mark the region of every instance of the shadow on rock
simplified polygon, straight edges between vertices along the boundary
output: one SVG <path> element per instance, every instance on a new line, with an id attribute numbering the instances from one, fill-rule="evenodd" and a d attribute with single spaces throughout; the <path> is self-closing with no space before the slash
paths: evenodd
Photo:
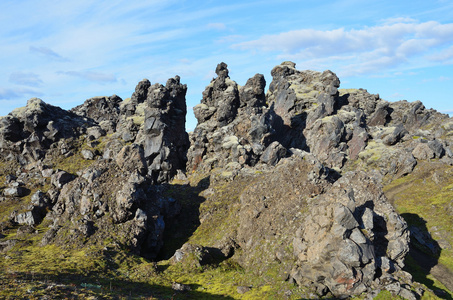
<path id="1" fill-rule="evenodd" d="M 445 299 L 453 299 L 445 290 L 434 286 L 434 281 L 427 277 L 430 273 L 432 275 L 451 291 L 453 291 L 453 274 L 445 267 L 439 263 L 439 258 L 442 250 L 437 242 L 433 239 L 426 226 L 426 222 L 423 218 L 416 214 L 409 213 L 405 213 L 401 215 L 407 222 L 411 237 L 410 242 L 410 250 L 405 262 L 407 270 L 413 275 L 414 280 L 422 283 L 432 290 L 439 297 Z"/>
<path id="2" fill-rule="evenodd" d="M 176 199 L 181 204 L 181 210 L 178 216 L 167 221 L 164 232 L 163 246 L 156 260 L 165 260 L 171 258 L 177 249 L 180 249 L 184 243 L 186 243 L 198 227 L 200 224 L 199 214 L 200 216 L 199 207 L 206 200 L 199 194 L 210 186 L 210 178 L 206 177 L 200 181 L 195 188 L 188 185 L 179 185 L 175 184 L 169 185 L 165 185 L 167 195 Z"/>

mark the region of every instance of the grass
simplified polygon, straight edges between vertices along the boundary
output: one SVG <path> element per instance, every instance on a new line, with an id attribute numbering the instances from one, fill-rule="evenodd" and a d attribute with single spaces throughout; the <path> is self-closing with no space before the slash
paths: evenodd
<path id="1" fill-rule="evenodd" d="M 217 265 L 200 268 L 190 268 L 182 264 L 172 264 L 167 260 L 155 263 L 129 253 L 125 250 L 113 249 L 102 249 L 91 247 L 81 250 L 65 249 L 52 244 L 42 247 L 36 245 L 44 233 L 43 231 L 23 240 L 10 251 L 7 256 L 0 256 L 0 298 L 10 299 L 19 298 L 38 298 L 45 295 L 51 295 L 56 298 L 73 297 L 100 297 L 104 299 L 116 299 L 130 296 L 134 299 L 171 299 L 183 299 L 187 298 L 198 299 L 278 299 L 282 296 L 276 288 L 275 283 L 265 282 L 245 271 L 233 261 L 228 260 Z M 173 281 L 189 285 L 193 289 L 185 294 L 177 293 L 171 289 Z M 284 281 L 278 288 L 295 294 L 298 288 Z M 252 286 L 251 290 L 245 294 L 240 295 L 237 291 L 237 286 Z M 52 291 L 48 290 L 49 285 L 55 287 Z"/>
<path id="2" fill-rule="evenodd" d="M 439 162 L 421 162 L 410 175 L 397 179 L 384 187 L 384 191 L 397 210 L 405 219 L 410 226 L 416 226 L 423 231 L 428 231 L 433 238 L 436 244 L 442 240 L 450 245 L 453 245 L 453 220 L 448 212 L 448 207 L 453 210 L 453 168 Z M 433 289 L 441 289 L 446 291 L 453 298 L 453 291 L 449 290 L 444 286 L 435 278 L 419 267 L 415 260 L 408 258 L 408 267 L 415 278 Z M 438 262 L 444 266 L 453 274 L 453 252 L 451 246 L 443 249 L 434 257 Z M 428 251 L 412 240 L 412 246 L 417 247 L 421 251 Z"/>

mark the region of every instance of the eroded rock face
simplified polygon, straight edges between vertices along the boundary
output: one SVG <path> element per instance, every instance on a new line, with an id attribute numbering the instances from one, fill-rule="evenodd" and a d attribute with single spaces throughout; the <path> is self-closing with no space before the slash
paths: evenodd
<path id="1" fill-rule="evenodd" d="M 154 259 L 162 246 L 162 235 L 165 228 L 165 222 L 176 216 L 180 208 L 178 203 L 162 195 L 162 188 L 154 186 L 169 181 L 179 172 L 185 172 L 188 138 L 185 128 L 186 105 L 185 98 L 187 87 L 181 83 L 178 76 L 168 80 L 165 86 L 158 84 L 153 85 L 147 80 L 141 81 L 129 101 L 123 101 L 118 96 L 90 98 L 83 104 L 69 111 L 49 105 L 36 98 L 29 100 L 26 107 L 17 109 L 0 121 L 0 135 L 1 157 L 17 168 L 9 178 L 11 187 L 4 189 L 3 196 L 7 199 L 21 198 L 29 194 L 32 184 L 48 185 L 48 193 L 32 196 L 32 204 L 10 215 L 11 222 L 16 224 L 37 225 L 44 220 L 53 224 L 41 243 L 71 244 L 76 247 L 86 242 L 96 244 L 107 238 L 129 248 L 136 253 Z M 63 170 L 56 167 L 62 166 Z"/>
<path id="2" fill-rule="evenodd" d="M 413 109 L 403 115 L 402 104 L 391 104 L 364 90 L 338 90 L 340 82 L 337 76 L 332 72 L 298 71 L 294 63 L 285 62 L 271 70 L 273 78 L 268 93 L 264 95 L 265 82 L 263 76 L 258 74 L 248 80 L 242 88 L 229 78 L 226 64 L 222 63 L 217 67 L 218 75 L 204 91 L 201 103 L 193 108 L 198 124 L 191 136 L 191 144 L 188 154 L 188 162 L 187 169 L 193 171 L 199 169 L 207 171 L 219 167 L 224 167 L 231 163 L 252 167 L 259 163 L 273 165 L 291 153 L 290 149 L 297 149 L 310 152 L 326 166 L 338 170 L 357 160 L 373 167 L 379 166 L 384 174 L 393 174 L 398 177 L 411 172 L 417 162 L 412 155 L 413 146 L 408 144 L 411 135 L 415 134 L 414 129 L 430 120 L 443 119 L 441 115 L 426 110 L 415 103 Z M 393 146 L 390 151 L 374 161 L 362 160 L 368 156 L 362 153 L 373 152 L 376 145 L 385 152 L 386 146 Z M 386 158 L 397 152 L 397 163 Z"/>
<path id="3" fill-rule="evenodd" d="M 52 144 L 61 140 L 77 137 L 85 133 L 87 128 L 93 123 L 85 118 L 81 117 L 57 107 L 48 104 L 37 98 L 32 98 L 27 102 L 27 106 L 13 110 L 9 115 L 1 118 L 0 123 L 0 146 L 2 150 L 0 155 L 3 160 L 15 160 L 23 165 L 36 162 L 43 159 L 47 151 Z"/>
<path id="4" fill-rule="evenodd" d="M 385 197 L 380 184 L 380 176 L 377 172 L 370 176 L 363 172 L 349 172 L 337 180 L 315 159 L 307 153 L 304 159 L 295 156 L 284 160 L 271 172 L 245 190 L 241 195 L 240 219 L 237 238 L 243 251 L 242 262 L 246 265 L 251 264 L 259 257 L 266 266 L 266 259 L 273 260 L 275 254 L 281 262 L 283 270 L 290 269 L 290 277 L 300 285 L 316 287 L 317 291 L 329 291 L 336 297 L 356 295 L 379 288 L 378 277 L 391 275 L 395 280 L 404 265 L 403 260 L 409 249 L 409 234 L 406 223 L 395 211 Z M 283 245 L 292 245 L 291 254 Z M 286 178 L 292 178 L 290 183 Z"/>
<path id="5" fill-rule="evenodd" d="M 11 214 L 10 223 L 28 226 L 39 224 L 44 219 L 50 227 L 41 242 L 82 247 L 88 244 L 101 244 L 107 239 L 140 255 L 154 260 L 163 246 L 164 229 L 181 211 L 181 203 L 166 194 L 170 182 L 178 173 L 183 181 L 193 173 L 214 178 L 211 186 L 234 185 L 247 176 L 247 186 L 231 197 L 237 223 L 225 224 L 231 234 L 212 245 L 184 244 L 173 257 L 174 262 L 184 261 L 197 267 L 230 258 L 260 274 L 277 260 L 284 280 L 290 280 L 302 286 L 313 287 L 320 296 L 329 292 L 336 297 L 346 297 L 385 288 L 391 291 L 395 285 L 412 282 L 402 270 L 409 243 L 407 225 L 388 202 L 382 191 L 382 177 L 397 178 L 410 173 L 421 160 L 437 159 L 453 165 L 453 123 L 446 116 L 425 108 L 420 102 L 409 103 L 405 101 L 390 103 L 362 89 L 338 90 L 340 81 L 333 72 L 298 71 L 293 62 L 284 62 L 271 70 L 272 80 L 266 95 L 264 75 L 256 74 L 241 87 L 229 77 L 227 65 L 221 62 L 216 69 L 217 77 L 206 87 L 200 104 L 193 108 L 198 124 L 190 138 L 185 131 L 186 104 L 185 99 L 187 88 L 177 75 L 163 84 L 152 84 L 146 78 L 138 83 L 130 99 L 123 100 L 117 96 L 92 98 L 68 112 L 33 98 L 27 105 L 0 119 L 0 158 L 14 166 L 7 176 L 0 200 L 13 202 L 33 191 L 30 204 Z M 400 288 L 396 294 L 412 295 L 408 289 Z M 208 195 L 206 201 L 216 202 L 216 194 Z M 41 186 L 46 186 L 47 193 L 34 191 Z"/>
<path id="6" fill-rule="evenodd" d="M 80 246 L 80 242 L 88 238 L 94 243 L 100 243 L 107 238 L 129 248 L 133 252 L 151 259 L 156 257 L 162 245 L 162 235 L 165 228 L 165 219 L 169 220 L 178 213 L 180 208 L 174 201 L 163 196 L 160 190 L 141 175 L 143 165 L 137 165 L 133 171 L 130 165 L 127 170 L 117 168 L 115 161 L 99 161 L 84 171 L 81 176 L 66 184 L 60 191 L 57 201 L 47 219 L 52 220 L 54 230 L 43 238 L 43 244 L 54 242 L 59 243 L 71 242 L 74 246 Z M 68 241 L 67 231 L 71 232 L 70 241 Z"/>
<path id="7" fill-rule="evenodd" d="M 184 171 L 187 162 L 186 155 L 189 144 L 188 136 L 185 130 L 185 118 L 187 111 L 185 97 L 187 86 L 180 83 L 180 79 L 178 75 L 176 77 L 168 80 L 165 87 L 158 84 L 151 86 L 148 90 L 148 94 L 146 102 L 148 106 L 145 110 L 145 114 L 144 125 L 141 129 L 138 135 L 143 137 L 144 154 L 148 164 L 148 175 L 152 178 L 155 183 L 167 182 L 180 170 Z"/>
<path id="8" fill-rule="evenodd" d="M 195 170 L 199 168 L 206 170 L 217 167 L 223 167 L 230 163 L 237 163 L 243 166 L 253 166 L 258 162 L 261 155 L 271 141 L 267 137 L 273 133 L 272 124 L 272 115 L 266 112 L 264 90 L 265 84 L 264 75 L 258 74 L 248 80 L 245 86 L 238 88 L 238 84 L 229 78 L 226 64 L 222 63 L 217 66 L 216 72 L 218 77 L 213 80 L 203 93 L 203 98 L 200 104 L 194 107 L 194 114 L 198 120 L 198 124 L 191 136 L 191 144 L 188 154 L 188 170 Z"/>
<path id="9" fill-rule="evenodd" d="M 86 100 L 83 104 L 71 109 L 71 111 L 80 116 L 86 117 L 92 119 L 97 123 L 106 122 L 111 122 L 115 125 L 118 121 L 119 115 L 119 106 L 122 100 L 118 95 L 113 95 L 109 97 L 94 97 Z"/>

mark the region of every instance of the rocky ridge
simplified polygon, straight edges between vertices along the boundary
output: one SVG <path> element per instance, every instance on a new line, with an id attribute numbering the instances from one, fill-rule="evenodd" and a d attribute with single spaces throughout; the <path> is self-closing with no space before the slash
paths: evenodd
<path id="1" fill-rule="evenodd" d="M 177 76 L 168 80 L 165 86 L 144 80 L 140 81 L 130 99 L 123 100 L 117 96 L 91 98 L 68 112 L 35 98 L 0 120 L 0 154 L 5 181 L 1 203 L 20 203 L 2 220 L 1 229 L 44 224 L 47 229 L 40 241 L 40 245 L 57 244 L 83 248 L 92 245 L 125 248 L 139 255 L 155 260 L 162 256 L 167 229 L 187 216 L 184 196 L 170 196 L 174 181 L 189 187 L 192 179 L 208 176 L 210 184 L 201 194 L 207 203 L 218 203 L 221 187 L 236 187 L 235 194 L 223 200 L 230 216 L 223 218 L 215 211 L 200 211 L 200 229 L 209 228 L 210 222 L 223 228 L 221 237 L 206 237 L 204 245 L 193 245 L 190 240 L 174 252 L 173 263 L 183 263 L 196 253 L 198 266 L 230 259 L 259 276 L 274 267 L 282 280 L 293 282 L 302 287 L 311 287 L 314 298 L 330 294 L 341 298 L 385 289 L 406 299 L 414 299 L 423 293 L 404 269 L 404 262 L 409 250 L 409 229 L 404 219 L 398 215 L 383 193 L 382 183 L 410 174 L 420 161 L 436 159 L 447 165 L 453 165 L 452 141 L 453 123 L 447 116 L 425 108 L 421 102 L 388 102 L 363 90 L 339 90 L 340 80 L 333 72 L 298 71 L 293 62 L 284 62 L 271 70 L 272 81 L 266 94 L 264 75 L 257 74 L 241 87 L 229 77 L 227 65 L 223 62 L 216 67 L 216 76 L 205 89 L 201 103 L 193 108 L 198 124 L 193 133 L 187 134 L 184 127 L 187 110 L 185 100 L 187 88 Z M 7 253 L 19 240 L 11 238 L 0 241 L 0 251 Z"/>

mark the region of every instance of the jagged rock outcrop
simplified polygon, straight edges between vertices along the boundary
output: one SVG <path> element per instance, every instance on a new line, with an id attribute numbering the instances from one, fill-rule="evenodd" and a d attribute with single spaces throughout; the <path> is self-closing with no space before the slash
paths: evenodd
<path id="1" fill-rule="evenodd" d="M 379 281 L 389 277 L 397 281 L 404 265 L 403 260 L 409 249 L 409 232 L 405 221 L 397 214 L 384 195 L 381 187 L 379 173 L 368 175 L 363 172 L 349 172 L 339 179 L 308 153 L 304 153 L 303 158 L 298 156 L 283 160 L 274 170 L 246 189 L 240 196 L 240 216 L 237 240 L 242 250 L 241 262 L 246 266 L 260 260 L 262 265 L 253 267 L 263 270 L 276 259 L 280 261 L 282 270 L 288 272 L 290 278 L 302 286 L 312 286 L 322 296 L 327 290 L 337 297 L 355 295 L 386 287 Z M 292 247 L 290 252 L 284 244 Z"/>
<path id="2" fill-rule="evenodd" d="M 186 153 L 189 146 L 188 136 L 185 130 L 185 118 L 187 111 L 185 97 L 187 86 L 180 83 L 180 77 L 176 77 L 168 80 L 165 86 L 158 84 L 153 85 L 146 79 L 141 81 L 137 86 L 130 100 L 124 101 L 120 106 L 119 122 L 114 137 L 120 138 L 126 142 L 132 142 L 140 146 L 143 150 L 143 156 L 146 162 L 147 175 L 156 183 L 167 182 L 177 174 L 178 170 L 185 171 L 186 160 Z M 113 153 L 117 153 L 118 149 L 113 143 Z"/>
<path id="3" fill-rule="evenodd" d="M 28 227 L 43 223 L 49 228 L 41 240 L 41 245 L 52 243 L 74 247 L 108 244 L 117 249 L 125 249 L 155 260 L 163 248 L 165 231 L 183 211 L 185 205 L 191 208 L 190 220 L 199 216 L 196 225 L 202 228 L 213 220 L 226 236 L 202 239 L 205 244 L 185 242 L 170 261 L 198 268 L 230 259 L 259 276 L 275 266 L 282 279 L 310 288 L 319 296 L 330 294 L 341 298 L 386 289 L 397 295 L 412 299 L 416 295 L 411 291 L 412 279 L 403 269 L 405 257 L 409 250 L 409 233 L 406 222 L 396 212 L 383 193 L 381 183 L 412 173 L 418 162 L 432 159 L 453 166 L 453 123 L 447 116 L 425 108 L 421 102 L 388 102 L 362 89 L 339 90 L 340 80 L 333 72 L 299 71 L 292 62 L 284 62 L 271 70 L 272 80 L 266 95 L 266 82 L 263 74 L 256 74 L 241 87 L 230 78 L 227 65 L 221 62 L 216 69 L 217 75 L 205 89 L 201 102 L 193 110 L 198 123 L 190 138 L 185 129 L 187 85 L 181 84 L 179 76 L 169 79 L 164 85 L 143 80 L 138 83 L 130 99 L 123 100 L 117 96 L 91 98 L 69 111 L 49 105 L 36 98 L 30 99 L 25 108 L 21 108 L 0 119 L 0 167 L 6 178 L 0 202 L 17 203 L 17 208 L 8 212 L 8 224 Z M 199 187 L 190 192 L 191 179 L 208 178 L 207 190 L 199 194 Z M 208 210 L 193 206 L 191 200 L 216 204 Z M 14 241 L 0 243 L 3 252 L 15 245 Z M 176 189 L 170 183 L 176 176 L 183 184 Z M 216 215 L 222 210 L 229 210 L 225 220 Z M 226 190 L 235 191 L 226 199 L 219 199 Z M 187 194 L 173 197 L 183 186 Z"/>
<path id="4" fill-rule="evenodd" d="M 86 100 L 83 104 L 71 109 L 71 111 L 80 116 L 92 119 L 97 123 L 106 122 L 113 122 L 115 125 L 118 121 L 119 115 L 119 106 L 122 100 L 118 95 L 113 95 L 109 97 L 94 97 Z"/>
<path id="5" fill-rule="evenodd" d="M 13 110 L 9 115 L 1 118 L 0 123 L 0 157 L 4 160 L 14 160 L 23 165 L 44 159 L 46 152 L 52 144 L 61 140 L 79 136 L 85 133 L 87 128 L 93 123 L 88 119 L 81 117 L 57 107 L 48 104 L 37 98 L 32 98 L 27 102 L 27 106 Z"/>
<path id="6" fill-rule="evenodd" d="M 248 165 L 253 166 L 258 162 L 261 155 L 271 141 L 268 136 L 273 134 L 272 123 L 272 114 L 266 113 L 264 89 L 265 85 L 264 75 L 258 74 L 248 80 L 245 86 L 238 88 L 238 84 L 229 78 L 226 64 L 222 63 L 217 66 L 216 72 L 218 77 L 213 80 L 203 93 L 203 98 L 200 104 L 194 107 L 194 114 L 198 121 L 198 124 L 191 136 L 191 144 L 188 154 L 188 170 L 195 170 L 199 168 L 206 170 L 218 167 L 224 167 L 228 165 L 232 168 Z"/>
<path id="7" fill-rule="evenodd" d="M 176 77 L 168 80 L 166 86 L 158 84 L 152 85 L 146 80 L 139 83 L 130 101 L 123 101 L 117 96 L 91 98 L 69 112 L 47 104 L 39 99 L 30 99 L 26 107 L 17 109 L 2 119 L 1 135 L 2 157 L 13 165 L 18 164 L 18 170 L 10 170 L 19 177 L 10 176 L 10 186 L 3 191 L 3 196 L 8 199 L 25 197 L 33 188 L 30 183 L 35 182 L 47 189 L 47 193 L 34 194 L 30 203 L 13 212 L 9 218 L 16 224 L 36 225 L 44 221 L 52 225 L 42 240 L 42 244 L 55 243 L 62 245 L 82 246 L 88 239 L 90 244 L 101 243 L 106 238 L 131 249 L 135 253 L 151 258 L 155 258 L 162 246 L 162 236 L 166 221 L 177 215 L 180 208 L 178 203 L 162 195 L 162 189 L 153 185 L 166 182 L 185 169 L 188 138 L 185 128 L 186 105 L 185 100 L 186 86 Z M 26 173 L 19 169 L 25 167 Z"/>
<path id="8" fill-rule="evenodd" d="M 135 253 L 150 258 L 155 258 L 162 246 L 162 236 L 166 221 L 178 213 L 179 207 L 173 200 L 163 196 L 159 189 L 152 185 L 147 180 L 140 172 L 143 168 L 142 163 L 135 167 L 131 164 L 127 170 L 118 167 L 116 161 L 100 161 L 85 170 L 79 177 L 63 186 L 51 213 L 47 215 L 47 220 L 52 220 L 52 225 L 55 229 L 45 236 L 42 243 L 46 244 L 51 242 L 66 243 L 68 238 L 67 234 L 69 231 L 72 245 L 78 245 L 88 238 L 94 243 L 100 243 L 107 238 L 130 249 Z"/>

